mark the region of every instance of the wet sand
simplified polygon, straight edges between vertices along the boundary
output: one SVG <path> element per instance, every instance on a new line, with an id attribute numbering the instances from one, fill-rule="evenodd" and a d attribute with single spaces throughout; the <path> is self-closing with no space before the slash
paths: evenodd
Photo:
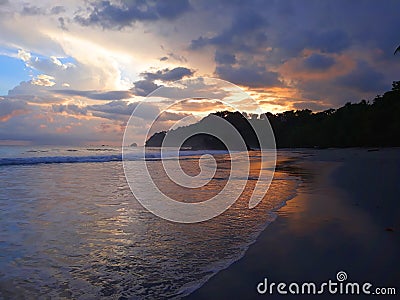
<path id="1" fill-rule="evenodd" d="M 314 282 L 320 284 L 329 280 L 336 281 L 337 272 L 344 271 L 348 275 L 345 282 L 372 283 L 371 292 L 377 287 L 396 287 L 397 297 L 400 292 L 400 186 L 400 149 L 396 149 L 346 149 L 300 150 L 293 153 L 294 159 L 280 166 L 278 170 L 301 177 L 301 184 L 298 189 L 297 195 L 278 211 L 278 218 L 264 230 L 256 242 L 249 248 L 244 257 L 213 277 L 199 289 L 186 298 L 191 299 L 257 299 L 316 298 L 320 299 L 337 297 L 341 299 L 365 298 L 365 295 L 332 295 L 326 291 L 319 296 L 280 295 L 277 291 L 260 295 L 257 291 L 257 284 L 267 278 L 269 282 L 301 283 L 306 282 Z M 374 296 L 375 299 L 395 299 L 396 295 Z M 291 153 L 282 151 L 286 155 Z"/>

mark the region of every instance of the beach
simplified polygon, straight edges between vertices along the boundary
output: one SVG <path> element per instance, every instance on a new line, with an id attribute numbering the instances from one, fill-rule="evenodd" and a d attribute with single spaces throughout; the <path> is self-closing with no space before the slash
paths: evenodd
<path id="1" fill-rule="evenodd" d="M 191 224 L 174 223 L 150 214 L 134 197 L 125 178 L 119 149 L 106 147 L 29 147 L 3 148 L 0 164 L 0 298 L 111 299 L 224 299 L 281 298 L 276 292 L 259 295 L 256 287 L 266 279 L 270 282 L 322 282 L 335 279 L 338 272 L 346 272 L 349 282 L 370 282 L 375 287 L 398 287 L 400 273 L 398 269 L 400 244 L 399 233 L 399 207 L 397 199 L 400 193 L 399 178 L 400 149 L 326 149 L 322 150 L 294 149 L 278 150 L 276 171 L 270 186 L 262 201 L 253 209 L 247 209 L 260 167 L 258 152 L 243 152 L 243 157 L 249 155 L 252 160 L 251 174 L 241 173 L 231 179 L 235 184 L 246 183 L 246 188 L 234 204 L 226 212 L 208 221 Z M 150 172 L 156 174 L 155 180 L 160 188 L 184 201 L 204 201 L 224 187 L 229 177 L 229 156 L 215 152 L 219 167 L 214 179 L 205 187 L 192 191 L 171 185 L 166 176 L 159 176 L 162 166 L 157 152 L 150 152 L 147 164 Z M 182 167 L 195 174 L 202 152 L 185 152 L 181 160 Z M 141 178 L 141 171 L 134 167 L 144 158 L 132 152 L 131 161 L 134 178 Z M 205 159 L 203 168 L 212 168 L 213 164 Z M 228 190 L 229 196 L 238 196 L 234 190 Z"/>
<path id="2" fill-rule="evenodd" d="M 371 293 L 375 293 L 374 287 L 394 287 L 399 294 L 400 271 L 398 267 L 400 263 L 400 205 L 399 201 L 400 187 L 400 149 L 325 149 L 323 150 L 306 150 L 294 151 L 293 159 L 285 162 L 278 168 L 301 178 L 301 183 L 297 191 L 297 195 L 278 211 L 278 218 L 265 229 L 254 244 L 250 246 L 244 257 L 213 277 L 203 286 L 186 299 L 242 299 L 309 298 L 311 295 L 280 295 L 275 289 L 271 295 L 269 290 L 264 294 L 257 293 L 257 285 L 265 279 L 274 283 L 309 282 L 321 283 L 336 279 L 338 272 L 345 272 L 347 276 L 346 282 L 372 283 Z M 326 291 L 321 295 L 313 297 L 318 299 L 325 298 L 354 299 L 354 295 L 332 295 Z M 396 299 L 395 295 L 374 295 L 378 299 L 383 298 Z M 362 299 L 366 295 L 359 295 Z"/>
<path id="3" fill-rule="evenodd" d="M 242 195 L 233 189 L 225 189 L 228 199 L 238 199 L 227 211 L 215 218 L 204 222 L 188 224 L 171 222 L 152 214 L 136 200 L 127 182 L 121 159 L 121 147 L 81 147 L 37 146 L 17 147 L 0 147 L 0 298 L 111 299 L 159 299 L 184 297 L 203 285 L 208 279 L 241 258 L 258 236 L 277 217 L 273 211 L 294 196 L 299 180 L 282 172 L 277 173 L 263 201 L 254 209 L 248 209 L 249 199 L 258 180 L 256 175 L 248 176 L 245 158 L 250 154 L 256 174 L 260 165 L 258 152 L 242 152 L 237 162 L 243 165 L 234 176 L 230 176 L 230 157 L 226 153 L 205 151 L 184 152 L 180 158 L 181 167 L 195 175 L 199 167 L 199 159 L 204 153 L 215 154 L 219 167 L 214 179 L 205 186 L 195 189 L 180 187 L 170 181 L 164 173 L 159 151 L 150 149 L 146 155 L 147 169 L 160 190 L 182 201 L 203 201 L 213 196 L 224 188 L 229 179 L 236 186 L 247 185 Z M 134 148 L 128 156 L 130 179 L 139 182 L 145 181 L 141 167 L 144 158 L 140 149 Z M 211 156 L 202 159 L 202 168 L 214 169 Z M 160 196 L 156 189 L 145 189 L 146 195 L 158 200 Z M 176 161 L 175 152 L 165 153 Z"/>
<path id="4" fill-rule="evenodd" d="M 0 0 L 0 299 L 124 300 L 191 299 L 362 299 L 400 299 L 400 43 L 399 24 L 400 0 L 317 1 L 271 0 L 228 1 L 84 0 L 64 1 Z"/>

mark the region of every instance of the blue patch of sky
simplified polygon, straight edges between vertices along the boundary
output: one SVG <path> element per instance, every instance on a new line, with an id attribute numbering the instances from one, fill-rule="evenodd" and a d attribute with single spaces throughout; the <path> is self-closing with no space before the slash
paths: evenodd
<path id="1" fill-rule="evenodd" d="M 18 85 L 22 81 L 27 81 L 31 79 L 31 75 L 34 75 L 31 69 L 25 66 L 25 63 L 20 59 L 16 57 L 12 57 L 5 55 L 0 55 L 0 95 L 7 95 L 9 90 L 13 88 Z"/>
<path id="2" fill-rule="evenodd" d="M 69 63 L 76 64 L 76 60 L 74 58 L 70 57 L 61 57 L 63 58 L 58 58 L 58 60 L 62 62 L 64 64 Z"/>
<path id="3" fill-rule="evenodd" d="M 27 67 L 24 61 L 17 57 L 17 51 L 9 49 L 0 49 L 0 96 L 8 94 L 8 91 L 12 89 L 23 81 L 28 81 L 41 73 L 33 68 Z M 69 63 L 76 64 L 76 60 L 71 57 L 62 57 L 57 59 L 64 64 Z M 36 59 L 43 60 L 50 58 L 36 53 L 31 53 L 32 59 Z"/>

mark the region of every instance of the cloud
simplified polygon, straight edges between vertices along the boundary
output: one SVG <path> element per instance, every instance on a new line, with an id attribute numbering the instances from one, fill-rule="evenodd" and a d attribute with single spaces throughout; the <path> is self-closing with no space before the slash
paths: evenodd
<path id="1" fill-rule="evenodd" d="M 307 69 L 314 70 L 324 70 L 329 68 L 334 65 L 335 61 L 335 59 L 331 57 L 325 55 L 317 54 L 319 53 L 315 53 L 307 57 L 304 61 L 304 65 Z"/>
<path id="2" fill-rule="evenodd" d="M 52 90 L 53 93 L 65 95 L 78 96 L 84 97 L 95 100 L 115 100 L 128 99 L 132 97 L 133 95 L 131 91 L 104 91 L 106 92 L 100 91 L 85 91 L 68 89 L 64 89 L 62 90 Z"/>
<path id="3" fill-rule="evenodd" d="M 58 97 L 50 92 L 54 85 L 50 86 L 35 84 L 33 83 L 33 79 L 29 81 L 23 81 L 12 89 L 8 91 L 8 95 L 7 98 L 22 99 L 26 101 L 40 103 L 52 103 L 64 101 Z M 40 84 L 40 79 L 35 82 Z M 45 83 L 47 82 L 42 82 Z"/>
<path id="4" fill-rule="evenodd" d="M 276 42 L 279 47 L 283 50 L 283 54 L 291 56 L 296 56 L 306 49 L 310 49 L 319 51 L 323 53 L 340 53 L 351 46 L 351 40 L 349 35 L 344 30 L 336 28 L 335 29 L 323 30 L 301 28 L 295 29 L 278 38 Z"/>
<path id="5" fill-rule="evenodd" d="M 25 62 L 26 66 L 45 73 L 53 74 L 62 71 L 66 71 L 70 69 L 76 68 L 76 65 L 70 62 L 65 64 L 61 62 L 58 58 L 54 56 L 50 56 L 49 58 L 44 58 L 34 57 L 28 52 L 24 50 L 18 50 L 18 57 Z"/>
<path id="6" fill-rule="evenodd" d="M 188 100 L 180 102 L 176 104 L 172 107 L 174 111 L 183 112 L 198 112 L 202 113 L 209 112 L 213 112 L 227 110 L 231 110 L 232 108 L 231 107 L 226 105 L 220 101 L 214 100 L 204 99 L 200 99 L 202 100 Z"/>
<path id="7" fill-rule="evenodd" d="M 55 6 L 50 9 L 50 13 L 54 15 L 58 15 L 58 14 L 66 12 L 66 10 L 64 6 L 62 6 L 58 5 L 60 6 Z"/>
<path id="8" fill-rule="evenodd" d="M 36 73 L 43 73 L 42 78 L 39 77 L 31 81 L 32 84 L 38 83 L 44 85 L 44 76 L 48 76 L 47 79 L 51 79 L 55 84 L 48 82 L 46 84 L 54 86 L 54 89 L 60 89 L 67 86 L 75 90 L 87 90 L 91 88 L 96 89 L 100 87 L 103 89 L 110 89 L 115 86 L 116 78 L 120 73 L 115 64 L 113 64 L 109 61 L 101 60 L 94 55 L 92 59 L 98 64 L 93 65 L 88 61 L 83 63 L 74 59 L 67 57 L 65 62 L 61 61 L 64 59 L 53 56 L 45 57 L 37 55 L 34 55 L 27 51 L 19 48 L 17 56 L 19 58 L 27 65 L 25 66 Z M 100 60 L 103 64 L 98 63 Z"/>
<path id="9" fill-rule="evenodd" d="M 24 5 L 22 10 L 21 13 L 23 15 L 40 15 L 45 14 L 45 10 L 36 6 L 34 6 Z"/>
<path id="10" fill-rule="evenodd" d="M 76 96 L 85 98 L 91 100 L 100 100 L 104 101 L 128 99 L 132 98 L 134 96 L 131 90 L 117 91 L 99 91 L 95 90 L 85 91 L 70 89 L 57 89 L 61 86 L 54 84 L 52 76 L 40 75 L 29 81 L 24 81 L 8 92 L 8 98 L 14 98 L 23 99 L 30 102 L 41 103 L 60 103 L 70 100 Z"/>
<path id="11" fill-rule="evenodd" d="M 133 112 L 139 103 L 138 102 L 130 103 L 126 101 L 120 100 L 122 101 L 115 100 L 105 104 L 97 105 L 91 105 L 87 106 L 87 109 L 92 112 L 93 116 L 96 116 L 113 120 L 124 120 L 126 121 Z M 142 115 L 136 116 L 144 119 L 151 118 L 159 113 L 159 108 L 155 105 L 148 103 L 141 103 L 141 109 Z"/>
<path id="12" fill-rule="evenodd" d="M 14 117 L 18 115 L 26 113 L 28 110 L 28 106 L 26 102 L 25 101 L 15 100 L 4 98 L 0 98 L 0 122 L 5 122 Z"/>
<path id="13" fill-rule="evenodd" d="M 373 92 L 378 93 L 387 89 L 389 85 L 385 82 L 383 73 L 377 71 L 373 68 L 365 61 L 361 60 L 357 62 L 356 68 L 349 73 L 345 75 L 339 77 L 334 81 L 338 84 L 360 92 Z"/>
<path id="14" fill-rule="evenodd" d="M 56 6 L 49 8 L 44 8 L 32 5 L 32 6 L 26 3 L 23 6 L 21 13 L 23 15 L 31 16 L 40 15 L 47 15 L 45 14 L 52 15 L 58 15 L 58 14 L 66 12 L 66 9 L 62 6 Z"/>
<path id="15" fill-rule="evenodd" d="M 351 44 L 350 39 L 348 35 L 345 31 L 338 29 L 334 29 L 326 31 L 318 32 L 312 32 L 308 38 L 307 44 L 304 46 L 310 48 L 319 50 L 323 52 L 332 53 L 339 53 L 344 50 L 348 48 Z"/>
<path id="16" fill-rule="evenodd" d="M 269 24 L 266 18 L 254 10 L 246 10 L 244 11 L 239 11 L 234 17 L 231 26 L 227 29 L 218 34 L 213 37 L 207 37 L 201 36 L 198 38 L 191 41 L 190 49 L 197 50 L 209 45 L 217 46 L 219 48 L 229 47 L 232 50 L 238 50 L 243 51 L 252 49 L 253 51 L 266 45 L 267 41 L 267 37 L 266 30 Z"/>
<path id="17" fill-rule="evenodd" d="M 79 115 L 70 111 L 65 114 L 63 113 L 53 112 L 51 107 L 47 108 L 40 106 L 28 105 L 28 109 L 26 113 L 20 114 L 16 114 L 12 117 L 4 121 L 0 127 L 0 138 L 3 140 L 10 140 L 25 141 L 35 144 L 47 144 L 68 145 L 87 144 L 100 142 L 104 145 L 104 141 L 120 146 L 124 128 L 123 122 L 116 120 L 108 120 L 97 118 L 83 118 Z M 72 106 L 67 109 L 73 109 Z"/>
<path id="18" fill-rule="evenodd" d="M 138 96 L 144 96 L 144 97 L 148 95 L 152 92 L 154 91 L 161 86 L 156 84 L 151 80 L 141 80 L 134 82 L 134 87 L 131 89 L 132 93 Z"/>
<path id="19" fill-rule="evenodd" d="M 31 59 L 31 54 L 28 52 L 22 49 L 19 49 L 17 55 L 18 59 L 19 58 L 25 62 L 29 62 Z"/>
<path id="20" fill-rule="evenodd" d="M 176 53 L 173 53 L 172 51 L 167 53 L 168 57 L 167 58 L 177 61 L 181 63 L 187 63 L 187 61 L 186 57 L 183 56 Z"/>
<path id="21" fill-rule="evenodd" d="M 173 0 L 168 2 L 162 1 L 126 1 L 122 2 L 102 1 L 95 1 L 91 2 L 85 11 L 78 11 L 74 17 L 75 21 L 84 26 L 98 25 L 104 28 L 111 29 L 119 29 L 130 26 L 138 21 L 154 21 L 163 19 L 172 20 L 177 18 L 189 10 L 190 10 L 190 5 L 188 0 Z"/>
<path id="22" fill-rule="evenodd" d="M 55 78 L 52 76 L 47 75 L 43 74 L 40 74 L 31 80 L 31 84 L 35 85 L 42 86 L 50 87 L 55 85 L 56 84 L 54 81 Z"/>
<path id="23" fill-rule="evenodd" d="M 137 105 L 137 103 L 129 103 L 125 101 L 119 101 L 116 100 L 109 102 L 106 104 L 96 105 L 92 105 L 88 106 L 88 109 L 92 111 L 97 111 L 106 113 L 110 114 L 127 115 L 131 115 L 133 111 Z"/>
<path id="24" fill-rule="evenodd" d="M 220 78 L 236 84 L 253 88 L 260 87 L 265 87 L 278 86 L 282 85 L 277 72 L 267 70 L 265 62 L 268 54 L 266 50 L 269 46 L 268 30 L 270 29 L 270 23 L 267 16 L 263 14 L 263 10 L 251 5 L 246 6 L 242 9 L 236 8 L 233 15 L 232 21 L 229 27 L 211 37 L 202 36 L 192 41 L 189 48 L 192 50 L 198 50 L 208 46 L 213 46 L 215 50 L 214 60 L 216 64 L 214 73 Z"/>
<path id="25" fill-rule="evenodd" d="M 66 26 L 65 18 L 61 17 L 59 17 L 58 20 L 59 24 L 59 28 L 60 28 L 65 31 L 68 31 L 68 28 Z"/>
<path id="26" fill-rule="evenodd" d="M 104 104 L 87 105 L 67 104 L 53 104 L 51 107 L 51 111 L 55 113 L 65 113 L 70 115 L 81 116 L 97 117 L 112 120 L 120 121 L 125 123 L 138 105 L 140 102 L 135 102 L 131 103 L 126 101 L 120 100 L 114 100 Z M 155 105 L 148 103 L 140 103 L 142 115 L 135 115 L 141 118 L 146 119 L 155 115 L 159 114 L 159 108 Z M 175 120 L 176 116 L 172 113 L 164 116 L 165 120 L 167 116 Z"/>
<path id="27" fill-rule="evenodd" d="M 235 66 L 225 65 L 221 65 L 216 67 L 216 73 L 219 77 L 223 79 L 231 82 L 235 84 L 240 85 L 247 86 L 252 88 L 278 86 L 283 85 L 279 79 L 279 75 L 277 72 L 267 71 L 265 67 L 254 65 Z"/>
<path id="28" fill-rule="evenodd" d="M 74 104 L 69 104 L 65 105 L 61 104 L 53 104 L 52 107 L 52 111 L 56 113 L 66 113 L 76 115 L 87 115 L 88 112 L 87 107 Z"/>
<path id="29" fill-rule="evenodd" d="M 161 113 L 157 119 L 157 121 L 178 121 L 184 118 L 189 117 L 193 117 L 193 114 L 189 113 L 184 113 L 178 112 L 180 113 L 175 112 L 165 111 Z"/>
<path id="30" fill-rule="evenodd" d="M 361 3 L 343 0 L 333 1 L 262 1 L 258 0 L 240 1 L 160 1 L 146 0 L 65 1 L 59 6 L 45 2 L 0 0 L 0 52 L 11 52 L 14 59 L 19 48 L 18 56 L 26 64 L 26 69 L 3 68 L 3 74 L 12 76 L 14 71 L 19 74 L 21 83 L 10 89 L 9 95 L 4 97 L 7 101 L 19 101 L 27 103 L 24 111 L 19 110 L 17 115 L 4 114 L 13 128 L 1 129 L 4 134 L 11 134 L 24 126 L 25 133 L 44 125 L 49 126 L 40 138 L 54 134 L 59 130 L 68 130 L 68 122 L 72 123 L 70 133 L 79 137 L 104 138 L 103 132 L 112 132 L 128 118 L 129 102 L 110 105 L 104 102 L 126 99 L 132 96 L 145 96 L 162 85 L 166 103 L 171 103 L 176 99 L 195 97 L 222 99 L 230 92 L 216 89 L 204 92 L 196 91 L 182 90 L 172 84 L 174 80 L 195 75 L 206 76 L 214 75 L 241 85 L 260 99 L 265 96 L 264 108 L 284 103 L 280 110 L 292 107 L 303 108 L 308 105 L 315 108 L 325 105 L 336 107 L 348 101 L 358 101 L 363 98 L 370 99 L 390 86 L 385 86 L 398 77 L 398 56 L 392 56 L 398 42 L 398 29 L 392 25 L 398 23 L 399 0 L 386 0 L 383 6 L 380 1 L 366 0 Z M 191 105 L 199 112 L 213 107 L 205 99 Z M 87 103 L 107 106 L 89 107 L 79 106 L 80 97 L 87 98 Z M 54 122 L 60 122 L 59 128 L 51 122 L 39 123 L 38 118 L 54 118 Z M 34 24 L 35 30 L 27 30 Z"/>
<path id="31" fill-rule="evenodd" d="M 279 50 L 278 54 L 283 61 L 291 58 L 301 56 L 305 50 L 313 50 L 314 52 L 318 52 L 330 54 L 334 53 L 339 54 L 348 49 L 352 46 L 351 36 L 344 30 L 338 28 L 326 30 L 313 28 L 314 29 L 304 28 L 300 25 L 299 28 L 287 28 L 287 32 L 284 32 L 281 36 L 277 36 L 273 42 L 273 43 Z M 297 24 L 292 24 L 293 26 L 297 26 Z"/>
<path id="32" fill-rule="evenodd" d="M 224 83 L 216 82 L 212 79 L 203 78 L 198 78 L 188 79 L 183 82 L 181 82 L 177 85 L 164 86 L 155 91 L 151 96 L 155 98 L 164 98 L 163 102 L 166 104 L 176 103 L 176 100 L 189 99 L 205 100 L 216 99 L 222 100 L 228 97 L 232 97 L 233 92 L 226 90 L 226 84 Z"/>
<path id="33" fill-rule="evenodd" d="M 180 80 L 185 77 L 193 76 L 194 72 L 194 71 L 190 69 L 183 67 L 177 67 L 173 69 L 171 69 L 167 68 L 162 70 L 159 70 L 155 72 L 145 72 L 141 73 L 141 77 L 142 75 L 146 80 L 150 80 L 153 81 L 158 80 L 166 82 L 170 82 Z"/>
<path id="34" fill-rule="evenodd" d="M 234 54 L 225 52 L 220 50 L 216 50 L 215 57 L 215 62 L 218 64 L 227 64 L 231 65 L 237 63 L 236 58 Z"/>
<path id="35" fill-rule="evenodd" d="M 138 96 L 146 96 L 157 89 L 164 85 L 158 85 L 153 81 L 171 82 L 183 79 L 183 78 L 191 76 L 194 74 L 193 70 L 183 67 L 177 67 L 172 69 L 167 68 L 153 72 L 144 72 L 140 74 L 144 79 L 143 80 L 139 80 L 133 83 L 134 86 L 131 90 L 132 93 Z"/>

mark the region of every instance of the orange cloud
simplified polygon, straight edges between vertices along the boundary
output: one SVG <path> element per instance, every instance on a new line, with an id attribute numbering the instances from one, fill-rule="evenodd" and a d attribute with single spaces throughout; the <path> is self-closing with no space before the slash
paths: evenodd
<path id="1" fill-rule="evenodd" d="M 64 125 L 66 126 L 59 127 L 54 130 L 58 133 L 67 133 L 71 132 L 72 126 L 70 125 Z"/>
<path id="2" fill-rule="evenodd" d="M 27 110 L 15 110 L 13 111 L 9 114 L 2 116 L 0 116 L 0 122 L 6 122 L 12 118 L 16 116 L 21 115 L 27 113 Z"/>
<path id="3" fill-rule="evenodd" d="M 305 60 L 313 54 L 319 54 L 319 52 L 312 52 L 309 50 L 304 50 L 301 56 L 290 59 L 285 62 L 279 69 L 280 74 L 287 80 L 291 81 L 308 80 L 328 80 L 346 74 L 351 71 L 355 67 L 355 63 L 353 58 L 348 55 L 344 54 L 333 54 L 329 56 L 334 58 L 335 62 L 330 68 L 318 70 L 314 69 L 314 70 L 307 69 L 304 64 Z"/>

